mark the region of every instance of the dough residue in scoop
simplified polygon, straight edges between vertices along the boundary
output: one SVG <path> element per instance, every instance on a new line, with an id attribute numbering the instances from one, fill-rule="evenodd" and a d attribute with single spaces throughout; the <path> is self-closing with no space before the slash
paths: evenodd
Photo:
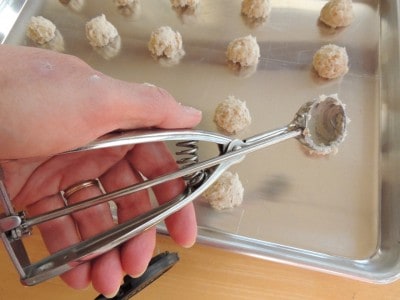
<path id="1" fill-rule="evenodd" d="M 320 95 L 319 98 L 302 106 L 297 115 L 300 116 L 305 116 L 305 127 L 303 130 L 302 134 L 298 139 L 308 150 L 308 152 L 314 156 L 323 156 L 337 153 L 339 145 L 343 142 L 347 134 L 347 126 L 350 121 L 345 110 L 345 106 L 338 97 L 336 93 L 328 96 L 324 95 Z"/>

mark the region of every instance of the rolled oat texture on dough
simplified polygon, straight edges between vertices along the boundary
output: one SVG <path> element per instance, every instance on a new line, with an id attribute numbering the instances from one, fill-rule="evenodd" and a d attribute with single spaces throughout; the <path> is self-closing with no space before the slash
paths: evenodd
<path id="1" fill-rule="evenodd" d="M 269 0 L 243 0 L 241 6 L 241 13 L 249 18 L 256 19 L 264 19 L 268 17 L 271 11 L 272 6 L 271 5 L 271 1 Z"/>
<path id="2" fill-rule="evenodd" d="M 327 25 L 333 28 L 349 26 L 355 18 L 353 7 L 352 0 L 330 0 L 325 4 L 321 10 L 320 15 L 320 20 Z"/>
<path id="3" fill-rule="evenodd" d="M 229 61 L 239 64 L 242 67 L 246 67 L 253 66 L 257 65 L 260 57 L 260 48 L 255 37 L 249 34 L 248 36 L 237 38 L 230 42 L 227 47 L 226 56 Z"/>
<path id="4" fill-rule="evenodd" d="M 229 97 L 218 104 L 214 116 L 214 120 L 217 126 L 224 131 L 229 134 L 234 134 L 241 131 L 251 124 L 251 116 L 245 102 L 238 99 L 233 96 L 229 96 Z"/>
<path id="5" fill-rule="evenodd" d="M 312 65 L 317 72 L 319 76 L 328 79 L 334 79 L 345 75 L 349 70 L 348 66 L 349 60 L 347 52 L 345 48 L 333 44 L 329 44 L 321 47 L 314 55 Z"/>
<path id="6" fill-rule="evenodd" d="M 27 37 L 31 39 L 33 41 L 37 43 L 42 45 L 50 41 L 55 37 L 56 31 L 56 26 L 49 20 L 41 16 L 32 16 L 26 32 Z"/>
<path id="7" fill-rule="evenodd" d="M 134 3 L 140 1 L 138 0 L 114 0 L 115 5 L 118 7 L 122 7 L 132 5 Z"/>
<path id="8" fill-rule="evenodd" d="M 104 14 L 96 17 L 92 19 L 86 23 L 86 36 L 90 44 L 94 47 L 103 47 L 109 44 L 118 36 L 118 32 L 116 28 L 107 20 Z"/>
<path id="9" fill-rule="evenodd" d="M 199 5 L 200 1 L 201 0 L 171 0 L 171 5 L 176 8 L 183 8 L 185 7 L 194 9 L 195 8 Z"/>
<path id="10" fill-rule="evenodd" d="M 151 53 L 156 57 L 160 57 L 164 56 L 168 58 L 173 58 L 185 55 L 184 54 L 183 43 L 181 34 L 177 31 L 173 31 L 171 27 L 167 26 L 162 26 L 151 33 L 150 39 L 148 44 L 148 48 Z"/>
<path id="11" fill-rule="evenodd" d="M 203 197 L 207 200 L 211 207 L 217 210 L 230 209 L 238 206 L 242 204 L 243 200 L 244 193 L 244 189 L 239 177 L 237 173 L 233 173 L 229 171 L 226 171 L 203 193 Z"/>

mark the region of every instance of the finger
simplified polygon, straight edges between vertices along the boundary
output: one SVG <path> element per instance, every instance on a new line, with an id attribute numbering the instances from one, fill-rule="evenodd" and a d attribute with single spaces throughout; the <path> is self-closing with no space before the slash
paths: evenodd
<path id="1" fill-rule="evenodd" d="M 132 147 L 113 147 L 115 148 L 102 149 L 68 154 L 60 156 L 55 156 L 42 163 L 30 176 L 13 200 L 14 206 L 23 207 L 29 205 L 42 198 L 56 194 L 60 191 L 78 182 L 88 179 L 96 178 L 105 172 L 111 166 L 123 158 L 126 153 Z M 17 179 L 18 172 L 15 172 L 9 179 Z M 24 165 L 20 167 L 24 170 Z"/>
<path id="2" fill-rule="evenodd" d="M 92 266 L 91 272 L 92 284 L 97 291 L 105 295 L 113 295 L 118 288 L 122 279 L 123 270 L 120 261 L 119 253 L 118 249 L 114 249 L 96 258 L 91 262 Z M 82 239 L 85 240 L 105 231 L 113 227 L 114 224 L 111 212 L 108 203 L 104 203 L 73 213 L 73 217 Z M 101 190 L 96 186 L 91 186 L 80 190 L 69 196 L 67 200 L 69 205 L 76 203 L 101 195 Z"/>
<path id="3" fill-rule="evenodd" d="M 201 111 L 187 106 L 181 105 L 165 90 L 155 86 L 150 86 L 145 84 L 127 83 L 122 81 L 112 80 L 110 84 L 113 93 L 109 93 L 107 98 L 110 105 L 109 110 L 109 119 L 113 123 L 113 129 L 120 128 L 137 128 L 148 127 L 171 128 L 190 128 L 195 126 L 200 122 L 201 116 Z"/>
<path id="4" fill-rule="evenodd" d="M 30 203 L 36 215 L 51 210 L 51 206 L 46 199 L 58 199 L 58 208 L 64 204 L 58 196 L 53 196 L 60 190 L 64 190 L 70 185 L 88 178 L 96 178 L 107 170 L 124 155 L 127 149 L 115 148 L 104 150 L 66 155 L 62 157 L 54 157 L 39 167 L 29 179 L 15 200 L 21 207 Z M 113 224 L 107 204 L 105 204 L 74 214 L 78 226 L 73 222 L 69 225 L 57 220 L 51 223 L 45 223 L 41 228 L 43 238 L 50 252 L 52 253 L 68 246 L 75 244 L 81 240 L 90 237 L 103 230 L 110 228 Z M 116 265 L 110 272 L 103 273 L 106 279 L 111 279 L 106 282 L 94 283 L 95 287 L 102 293 L 108 294 L 110 290 L 114 291 L 115 287 L 119 286 L 122 275 L 122 267 L 118 267 L 119 257 L 111 253 L 102 258 L 99 264 L 93 263 L 95 269 L 101 264 Z M 62 276 L 68 285 L 77 288 L 83 287 L 87 285 L 91 278 L 89 265 L 84 268 L 80 267 Z M 92 187 L 92 189 L 85 189 L 69 197 L 70 204 L 99 194 L 100 192 Z M 43 197 L 45 200 L 38 200 L 38 195 L 51 195 Z M 104 222 L 103 217 L 108 214 L 108 221 Z M 80 228 L 81 233 L 77 233 L 76 228 Z M 97 274 L 102 271 L 93 271 Z"/>
<path id="5" fill-rule="evenodd" d="M 178 167 L 173 157 L 164 143 L 150 143 L 148 144 L 142 144 L 138 145 L 127 154 L 128 159 L 134 167 L 142 173 L 146 177 L 150 179 L 157 177 L 163 174 L 171 172 L 177 169 Z M 191 203 L 165 220 L 166 225 L 171 236 L 177 243 L 185 247 L 191 247 L 195 241 L 197 233 L 197 226 L 193 204 Z M 177 179 L 153 187 L 157 200 L 161 203 L 168 201 L 184 191 L 185 186 L 183 179 Z"/>
<path id="6" fill-rule="evenodd" d="M 76 226 L 71 216 L 64 216 L 38 225 L 45 244 L 50 253 L 54 253 L 76 243 L 81 242 L 80 237 L 76 230 Z M 77 289 L 82 289 L 87 287 L 90 282 L 90 263 L 84 263 L 61 275 L 61 278 L 71 287 Z M 64 204 L 61 198 L 56 195 L 41 199 L 28 207 L 27 208 L 29 215 L 33 216 L 41 214 L 47 211 L 63 208 Z"/>
<path id="7" fill-rule="evenodd" d="M 138 277 L 145 271 L 150 260 L 155 246 L 155 228 L 148 230 L 123 244 L 121 247 L 121 260 L 124 271 L 134 277 Z M 126 160 L 122 160 L 110 169 L 107 173 L 102 176 L 102 181 L 106 190 L 112 191 L 126 187 L 142 181 L 140 174 L 134 171 Z M 120 223 L 125 222 L 151 209 L 152 208 L 149 197 L 148 192 L 144 190 L 130 195 L 119 198 L 116 202 L 118 207 L 118 218 Z"/>

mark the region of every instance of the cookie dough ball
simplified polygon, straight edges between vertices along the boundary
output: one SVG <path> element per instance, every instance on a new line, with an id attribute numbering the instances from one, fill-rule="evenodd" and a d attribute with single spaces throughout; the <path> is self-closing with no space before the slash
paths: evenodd
<path id="1" fill-rule="evenodd" d="M 320 48 L 315 54 L 313 58 L 313 66 L 317 72 L 319 76 L 328 79 L 332 79 L 337 78 L 346 74 L 349 70 L 348 65 L 348 56 L 345 48 L 337 46 L 338 45 L 329 44 Z"/>
<path id="2" fill-rule="evenodd" d="M 241 205 L 243 201 L 244 189 L 242 184 L 237 173 L 234 174 L 226 170 L 218 179 L 218 180 L 203 193 L 203 196 L 214 209 L 219 210 L 227 209 L 235 207 Z"/>
<path id="3" fill-rule="evenodd" d="M 201 0 L 171 0 L 171 5 L 175 8 L 187 8 L 194 9 L 199 5 L 200 1 Z"/>
<path id="4" fill-rule="evenodd" d="M 26 32 L 27 37 L 31 39 L 33 41 L 37 43 L 42 45 L 50 41 L 55 37 L 56 33 L 56 26 L 49 20 L 41 16 L 36 16 L 38 17 L 33 16 L 31 19 Z"/>
<path id="5" fill-rule="evenodd" d="M 340 27 L 344 27 L 350 25 L 354 18 L 354 13 L 353 9 L 352 0 L 331 0 L 325 4 L 321 11 L 320 16 L 320 20 L 327 25 L 333 28 Z"/>
<path id="6" fill-rule="evenodd" d="M 118 32 L 116 28 L 107 20 L 104 14 L 96 17 L 86 23 L 86 36 L 90 44 L 94 47 L 103 47 L 109 44 L 118 36 Z"/>
<path id="7" fill-rule="evenodd" d="M 117 7 L 121 7 L 130 6 L 134 4 L 134 3 L 138 1 L 139 0 L 114 0 L 114 2 Z"/>
<path id="8" fill-rule="evenodd" d="M 268 17 L 271 11 L 271 4 L 270 0 L 243 0 L 241 6 L 241 13 L 247 17 L 253 19 L 264 19 Z"/>
<path id="9" fill-rule="evenodd" d="M 164 56 L 171 59 L 183 56 L 185 52 L 184 53 L 182 38 L 180 33 L 174 31 L 168 26 L 162 26 L 156 30 L 151 33 L 150 40 L 148 44 L 148 48 L 152 55 L 158 57 L 162 57 Z"/>
<path id="10" fill-rule="evenodd" d="M 250 125 L 251 121 L 251 116 L 245 102 L 238 99 L 233 96 L 229 96 L 228 98 L 219 103 L 215 111 L 214 117 L 214 121 L 220 129 L 224 131 L 229 134 L 234 134 L 241 131 L 245 128 Z"/>
<path id="11" fill-rule="evenodd" d="M 260 49 L 258 44 L 256 38 L 249 34 L 248 36 L 235 39 L 229 43 L 228 48 L 227 46 L 226 56 L 228 60 L 233 63 L 238 64 L 242 67 L 256 66 L 258 63 L 260 55 Z"/>

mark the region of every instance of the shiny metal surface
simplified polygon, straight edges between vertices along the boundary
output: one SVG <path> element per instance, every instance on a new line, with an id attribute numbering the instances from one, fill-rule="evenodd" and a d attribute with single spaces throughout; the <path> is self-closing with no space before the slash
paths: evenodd
<path id="1" fill-rule="evenodd" d="M 29 1 L 9 35 L 5 43 L 34 46 L 26 38 L 24 32 L 31 15 L 41 15 L 52 20 L 59 30 L 62 47 L 53 48 L 78 56 L 100 71 L 123 80 L 152 83 L 167 89 L 181 102 L 202 109 L 204 118 L 199 129 L 217 131 L 212 119 L 216 104 L 231 94 L 246 101 L 254 123 L 238 137 L 251 135 L 286 121 L 288 114 L 294 111 L 303 103 L 324 94 L 338 93 L 345 105 L 351 121 L 347 137 L 338 154 L 327 159 L 310 158 L 300 151 L 296 142 L 291 141 L 251 155 L 242 163 L 232 168 L 239 173 L 245 188 L 245 199 L 242 206 L 234 210 L 221 212 L 214 211 L 201 199 L 195 201 L 200 229 L 199 241 L 257 256 L 370 281 L 388 282 L 397 278 L 400 270 L 398 241 L 400 224 L 399 205 L 396 200 L 400 195 L 398 184 L 400 159 L 400 142 L 396 133 L 399 129 L 399 46 L 398 1 L 354 1 L 356 19 L 351 26 L 337 30 L 330 30 L 318 22 L 319 11 L 326 1 L 312 0 L 274 0 L 270 18 L 263 24 L 250 24 L 240 16 L 240 1 L 222 0 L 202 0 L 199 11 L 193 15 L 173 11 L 168 0 L 141 0 L 141 8 L 130 15 L 116 8 L 111 1 L 99 1 L 70 1 L 75 5 L 65 6 L 56 1 Z M 151 31 L 162 25 L 168 25 L 182 34 L 186 54 L 178 64 L 169 66 L 153 60 L 147 49 L 147 44 Z M 347 47 L 350 64 L 350 72 L 341 79 L 330 81 L 321 80 L 312 71 L 311 62 L 314 52 L 327 42 Z M 261 48 L 261 59 L 257 69 L 245 74 L 232 70 L 227 66 L 224 53 L 227 45 L 232 39 L 249 34 L 256 36 Z M 121 37 L 119 43 L 106 51 L 94 51 L 85 39 L 84 26 L 89 19 L 102 13 L 117 27 Z M 205 157 L 212 150 L 203 149 Z"/>
<path id="2" fill-rule="evenodd" d="M 299 137 L 304 129 L 298 126 L 298 117 L 293 123 L 281 130 L 275 130 L 260 134 L 255 138 L 249 138 L 248 141 L 233 140 L 206 132 L 182 131 L 153 131 L 142 135 L 125 133 L 121 137 L 112 139 L 112 145 L 116 147 L 126 145 L 129 140 L 131 145 L 142 142 L 163 141 L 184 138 L 191 140 L 197 137 L 201 140 L 207 141 L 212 140 L 219 140 L 226 152 L 216 157 L 185 167 L 178 171 L 150 180 L 108 193 L 102 188 L 103 194 L 99 196 L 40 215 L 30 218 L 20 218 L 21 214 L 11 211 L 9 216 L 0 218 L 0 232 L 2 240 L 9 252 L 11 258 L 20 274 L 22 283 L 29 285 L 34 285 L 61 274 L 118 246 L 129 239 L 156 225 L 169 216 L 197 198 L 227 169 L 232 165 L 241 161 L 246 154 L 283 141 L 293 137 Z M 37 262 L 24 264 L 26 257 L 25 251 L 21 257 L 19 252 L 9 246 L 18 241 L 23 234 L 17 236 L 13 233 L 24 231 L 33 226 L 92 206 L 119 198 L 144 189 L 148 189 L 158 184 L 202 170 L 208 170 L 208 175 L 204 178 L 203 182 L 194 188 L 189 186 L 185 193 L 172 200 L 126 222 L 118 225 L 107 231 L 61 250 Z M 70 190 L 60 192 L 64 201 L 72 194 L 78 190 L 89 186 L 98 185 L 102 187 L 101 182 L 97 179 L 76 184 L 68 189 Z M 108 139 L 94 143 L 76 151 L 88 151 L 110 146 Z M 2 205 L 6 208 L 12 204 L 7 196 L 0 199 Z M 307 113 L 302 117 L 307 120 Z M 2 195 L 7 193 L 4 189 Z M 19 246 L 23 247 L 20 242 Z"/>
<path id="3" fill-rule="evenodd" d="M 2 0 L 0 3 L 0 43 L 3 43 L 10 32 L 13 26 L 17 20 L 27 0 Z"/>

